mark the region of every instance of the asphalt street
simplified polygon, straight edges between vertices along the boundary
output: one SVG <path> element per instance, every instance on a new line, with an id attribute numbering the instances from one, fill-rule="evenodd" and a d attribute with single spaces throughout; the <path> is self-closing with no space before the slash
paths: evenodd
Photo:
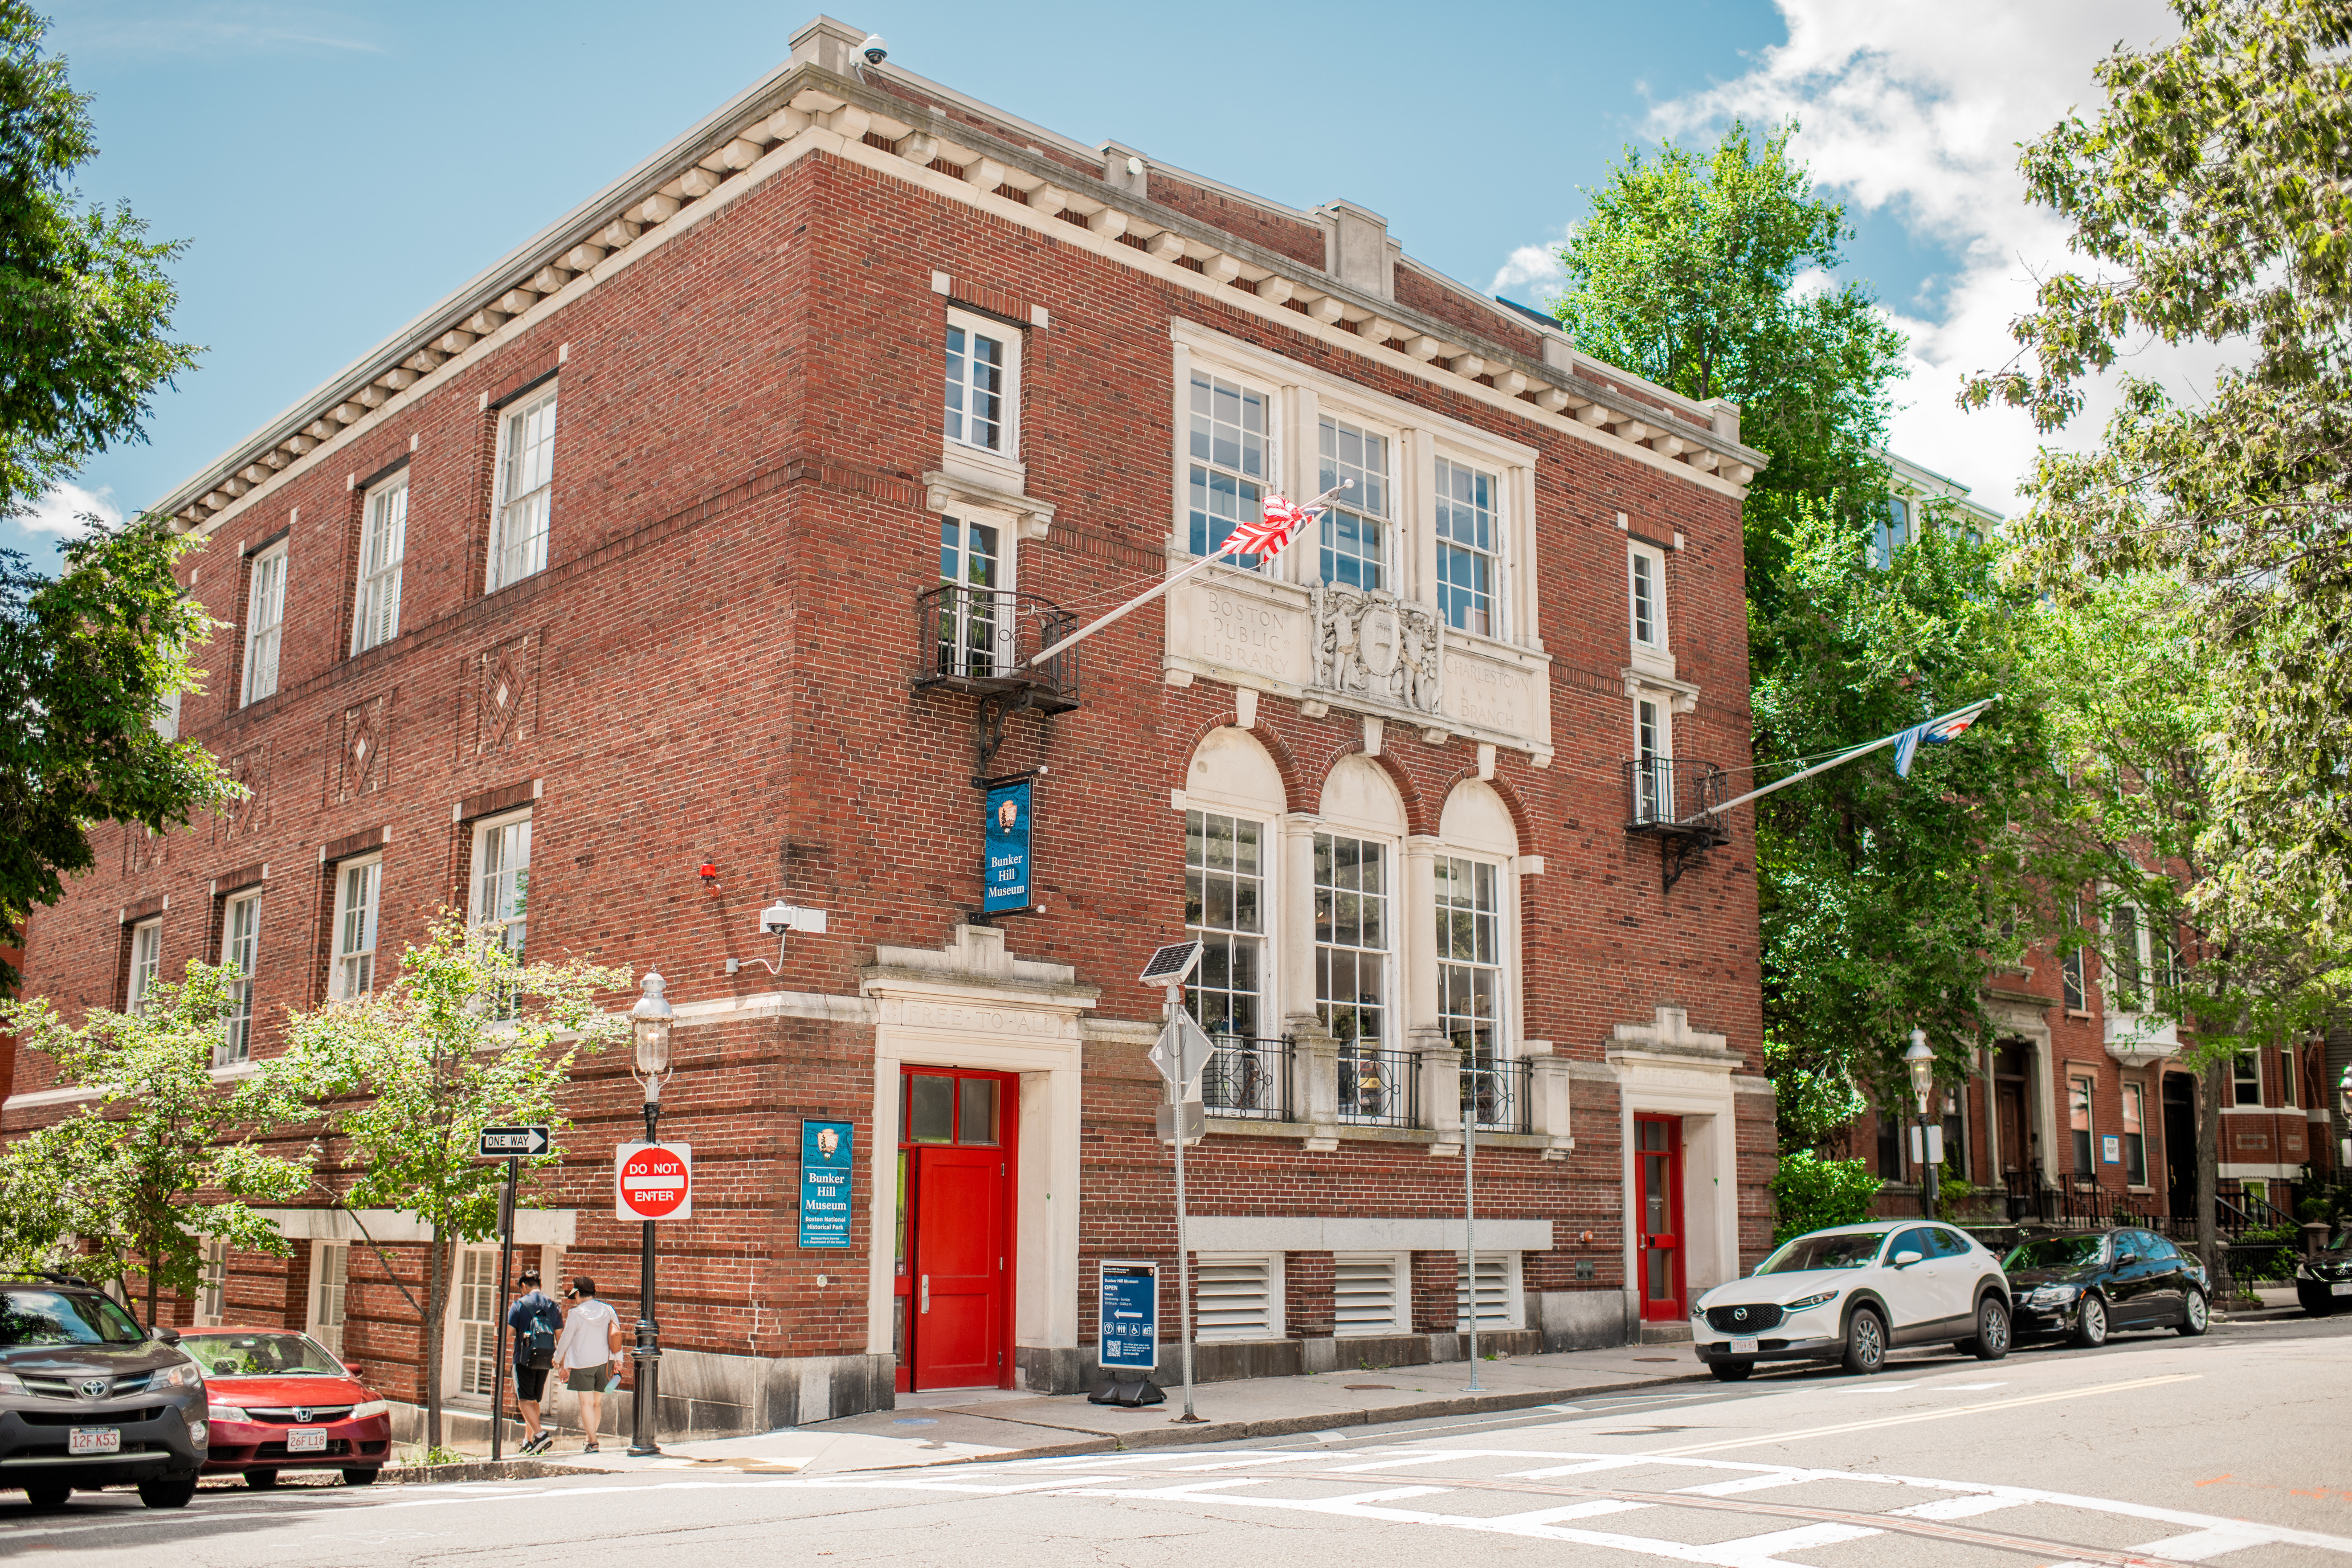
<path id="1" fill-rule="evenodd" d="M 1949 1355 L 1901 1354 L 1870 1380 L 1811 1371 L 1769 1374 L 1736 1388 L 1701 1384 L 1505 1415 L 1406 1423 L 1306 1437 L 804 1478 L 653 1473 L 472 1486 L 205 1491 L 185 1512 L 149 1512 L 129 1493 L 80 1495 L 61 1512 L 0 1505 L 0 1553 L 208 1568 L 545 1561 L 619 1568 L 708 1568 L 724 1563 L 1192 1565 L 1222 1563 L 1416 1567 L 1468 1551 L 1493 1563 L 1921 1565 L 2220 1563 L 2234 1568 L 2352 1563 L 2352 1319 L 2227 1325 L 2195 1342 L 2163 1333 L 2123 1337 L 2100 1352 L 2027 1348 L 1995 1364 Z"/>

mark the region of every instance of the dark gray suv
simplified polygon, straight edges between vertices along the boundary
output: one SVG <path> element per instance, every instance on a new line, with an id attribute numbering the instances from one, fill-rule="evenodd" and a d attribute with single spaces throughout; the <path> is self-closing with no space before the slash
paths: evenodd
<path id="1" fill-rule="evenodd" d="M 152 1508 L 182 1508 L 192 1499 L 205 1455 L 209 1412 L 200 1367 L 177 1346 L 178 1333 L 166 1328 L 145 1333 L 121 1307 L 85 1281 L 62 1275 L 0 1278 L 0 1488 L 22 1488 L 37 1508 L 64 1504 L 73 1489 L 136 1484 L 142 1501 Z"/>

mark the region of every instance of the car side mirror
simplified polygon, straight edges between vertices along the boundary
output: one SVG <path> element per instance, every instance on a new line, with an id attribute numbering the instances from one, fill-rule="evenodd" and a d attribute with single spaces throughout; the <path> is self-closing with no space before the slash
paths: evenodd
<path id="1" fill-rule="evenodd" d="M 1894 1255 L 1890 1261 L 1892 1267 L 1898 1268 L 1906 1268 L 1922 1260 L 1922 1254 L 1915 1250 L 1905 1249 Z"/>
<path id="2" fill-rule="evenodd" d="M 176 1329 L 162 1325 L 153 1325 L 149 1329 L 147 1337 L 152 1341 L 176 1346 L 181 1342 L 181 1335 Z"/>
<path id="3" fill-rule="evenodd" d="M 2143 1261 L 2138 1255 L 2130 1253 L 2118 1254 L 2114 1267 L 2122 1268 L 2136 1265 Z"/>

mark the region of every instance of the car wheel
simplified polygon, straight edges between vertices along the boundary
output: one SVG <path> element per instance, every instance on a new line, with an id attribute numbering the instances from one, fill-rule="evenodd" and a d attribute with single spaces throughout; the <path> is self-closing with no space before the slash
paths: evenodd
<path id="1" fill-rule="evenodd" d="M 193 1498 L 196 1489 L 196 1480 L 194 1475 L 183 1478 L 163 1478 L 139 1482 L 138 1492 L 143 1505 L 152 1509 L 176 1509 L 185 1507 Z"/>
<path id="2" fill-rule="evenodd" d="M 1710 1363 L 1710 1370 L 1717 1380 L 1726 1382 L 1736 1382 L 1747 1380 L 1754 1371 L 1754 1363 L 1749 1361 L 1718 1361 Z"/>
<path id="3" fill-rule="evenodd" d="M 375 1468 L 350 1468 L 342 1470 L 343 1482 L 350 1487 L 362 1487 L 374 1485 L 380 1471 Z"/>
<path id="4" fill-rule="evenodd" d="M 2186 1293 L 2183 1317 L 2176 1331 L 2184 1337 L 2197 1337 L 2205 1333 L 2210 1324 L 2210 1306 L 2205 1293 L 2191 1287 Z"/>
<path id="5" fill-rule="evenodd" d="M 246 1485 L 254 1489 L 268 1489 L 276 1488 L 278 1481 L 278 1472 L 271 1469 L 247 1470 L 245 1475 Z"/>
<path id="6" fill-rule="evenodd" d="M 1883 1365 L 1886 1349 L 1886 1331 L 1884 1321 L 1874 1308 L 1864 1307 L 1856 1309 L 1850 1319 L 1843 1363 L 1845 1372 L 1865 1375 L 1876 1373 Z"/>
<path id="7" fill-rule="evenodd" d="M 2103 1299 L 2095 1294 L 2086 1294 L 2082 1299 L 2078 1308 L 2076 1326 L 2073 1336 L 2074 1344 L 2085 1348 L 2098 1348 L 2108 1339 L 2109 1324 L 2106 1308 Z"/>
<path id="8" fill-rule="evenodd" d="M 1974 1340 L 1966 1342 L 1968 1350 L 1981 1361 L 1997 1361 L 2006 1356 L 2011 1343 L 2011 1320 L 2008 1306 L 1997 1297 L 1989 1295 L 1979 1302 L 1978 1310 L 1978 1333 Z"/>
<path id="9" fill-rule="evenodd" d="M 31 1505 L 37 1509 L 52 1509 L 63 1506 L 68 1501 L 72 1489 L 71 1485 L 48 1482 L 27 1485 L 26 1489 Z"/>

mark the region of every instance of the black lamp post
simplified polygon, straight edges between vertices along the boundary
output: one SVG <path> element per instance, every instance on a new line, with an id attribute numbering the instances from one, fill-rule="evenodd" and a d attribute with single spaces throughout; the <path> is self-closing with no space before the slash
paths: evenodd
<path id="1" fill-rule="evenodd" d="M 1937 1166 L 1932 1156 L 1935 1152 L 1928 1131 L 1929 1102 L 1935 1088 L 1935 1057 L 1923 1030 L 1916 1027 L 1911 1033 L 1911 1044 L 1904 1055 L 1919 1111 L 1922 1216 L 1932 1219 L 1937 1217 Z"/>
<path id="2" fill-rule="evenodd" d="M 648 972 L 642 980 L 643 994 L 631 1010 L 635 1052 L 633 1074 L 642 1089 L 646 1143 L 657 1143 L 661 1089 L 672 1072 L 671 1033 L 674 1011 L 665 995 L 665 981 L 658 973 Z M 636 1322 L 633 1358 L 637 1365 L 633 1397 L 632 1456 L 657 1455 L 657 1408 L 658 1333 L 656 1320 L 656 1223 L 644 1221 L 641 1246 L 640 1315 Z"/>

